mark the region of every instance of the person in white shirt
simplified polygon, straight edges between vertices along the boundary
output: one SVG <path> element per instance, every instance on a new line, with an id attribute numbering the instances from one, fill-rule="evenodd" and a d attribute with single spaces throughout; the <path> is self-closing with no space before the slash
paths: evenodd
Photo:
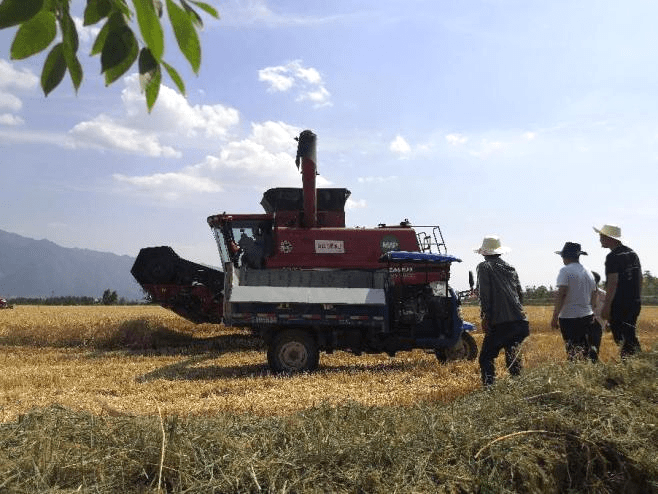
<path id="1" fill-rule="evenodd" d="M 591 272 L 578 262 L 580 255 L 587 255 L 578 243 L 567 242 L 561 251 L 555 252 L 561 255 L 564 265 L 560 270 L 557 279 L 558 292 L 555 304 L 551 326 L 555 329 L 560 328 L 565 344 L 567 355 L 570 360 L 587 357 L 593 362 L 597 362 L 601 336 L 601 332 L 595 326 L 592 306 L 596 296 L 596 283 Z"/>

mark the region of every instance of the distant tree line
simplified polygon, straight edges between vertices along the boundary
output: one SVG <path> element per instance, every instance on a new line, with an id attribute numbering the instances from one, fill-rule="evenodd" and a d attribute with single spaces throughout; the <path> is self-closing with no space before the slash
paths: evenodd
<path id="1" fill-rule="evenodd" d="M 143 301 L 127 300 L 126 298 L 118 296 L 116 291 L 106 289 L 103 293 L 102 297 L 80 296 L 61 296 L 39 297 L 16 297 L 7 299 L 9 303 L 16 305 L 52 305 L 71 306 L 78 305 L 82 306 L 87 305 L 134 305 L 138 303 L 143 303 Z"/>
<path id="2" fill-rule="evenodd" d="M 547 287 L 543 285 L 527 287 L 524 291 L 524 303 L 528 305 L 553 305 L 557 293 L 557 289 L 551 286 Z M 658 305 L 658 278 L 654 276 L 648 270 L 643 272 L 642 289 L 642 303 L 648 305 Z M 600 284 L 601 288 L 605 289 L 605 281 L 603 277 Z"/>
<path id="3" fill-rule="evenodd" d="M 141 301 L 129 300 L 118 296 L 116 291 L 106 289 L 101 298 L 97 298 L 86 296 L 58 296 L 34 298 L 17 297 L 7 299 L 9 303 L 17 305 L 130 305 L 150 303 L 148 297 Z M 553 305 L 558 290 L 552 286 L 527 286 L 524 291 L 524 305 Z M 647 269 L 643 274 L 642 303 L 648 305 L 658 305 L 658 277 L 653 276 Z M 477 299 L 464 299 L 464 303 L 468 305 L 477 304 Z M 600 287 L 605 288 L 603 278 Z"/>

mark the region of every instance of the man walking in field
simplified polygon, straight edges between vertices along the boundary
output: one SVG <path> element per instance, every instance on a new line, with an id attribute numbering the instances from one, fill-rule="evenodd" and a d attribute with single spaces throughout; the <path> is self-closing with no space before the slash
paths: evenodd
<path id="1" fill-rule="evenodd" d="M 641 351 L 641 347 L 636 335 L 636 324 L 641 308 L 641 293 L 642 275 L 640 262 L 636 252 L 621 243 L 621 230 L 618 226 L 605 224 L 601 229 L 593 228 L 600 236 L 601 247 L 611 249 L 606 258 L 605 263 L 606 285 L 606 296 L 601 316 L 608 321 L 615 342 L 621 347 L 620 354 L 622 358 L 629 356 Z"/>
<path id="2" fill-rule="evenodd" d="M 522 366 L 519 349 L 521 343 L 529 334 L 529 325 L 522 304 L 522 290 L 516 270 L 500 258 L 501 254 L 509 252 L 509 248 L 502 246 L 499 237 L 494 234 L 484 237 L 481 247 L 474 251 L 484 256 L 484 261 L 477 266 L 477 290 L 481 309 L 482 329 L 485 334 L 479 359 L 482 381 L 485 386 L 491 386 L 495 379 L 495 367 L 494 362 L 501 349 L 505 348 L 506 365 L 511 375 L 515 376 L 519 374 Z"/>
<path id="3" fill-rule="evenodd" d="M 560 269 L 557 279 L 558 294 L 556 298 L 551 327 L 555 329 L 560 328 L 565 343 L 567 355 L 570 361 L 587 356 L 593 362 L 597 362 L 601 338 L 601 326 L 595 323 L 592 307 L 596 297 L 597 289 L 594 277 L 579 261 L 580 255 L 587 255 L 578 243 L 566 242 L 562 250 L 555 253 L 562 256 L 564 266 Z"/>

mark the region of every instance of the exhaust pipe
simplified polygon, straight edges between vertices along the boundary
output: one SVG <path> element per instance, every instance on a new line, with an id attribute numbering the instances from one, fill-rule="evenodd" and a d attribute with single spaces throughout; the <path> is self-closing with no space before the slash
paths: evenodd
<path id="1" fill-rule="evenodd" d="M 297 167 L 300 168 L 300 160 L 303 186 L 303 203 L 304 207 L 301 224 L 306 228 L 312 228 L 317 227 L 317 202 L 316 179 L 317 172 L 316 157 L 316 146 L 317 136 L 310 130 L 304 130 L 296 139 L 298 143 L 296 162 Z"/>

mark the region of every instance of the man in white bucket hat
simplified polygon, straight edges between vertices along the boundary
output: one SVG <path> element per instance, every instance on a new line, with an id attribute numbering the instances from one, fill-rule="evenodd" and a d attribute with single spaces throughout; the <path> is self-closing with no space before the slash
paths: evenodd
<path id="1" fill-rule="evenodd" d="M 635 354 L 642 349 L 636 335 L 636 324 L 641 308 L 641 296 L 642 274 L 640 262 L 636 253 L 622 243 L 621 229 L 615 225 L 606 224 L 599 229 L 593 228 L 599 234 L 602 247 L 610 249 L 605 261 L 606 287 L 606 296 L 603 306 L 602 315 L 603 319 L 607 319 L 615 342 L 621 347 L 620 352 L 622 358 Z"/>
<path id="2" fill-rule="evenodd" d="M 485 334 L 479 359 L 482 381 L 485 386 L 493 385 L 495 378 L 495 369 L 494 362 L 501 349 L 505 349 L 506 364 L 511 375 L 518 375 L 521 370 L 521 363 L 519 349 L 521 343 L 529 334 L 529 324 L 522 307 L 522 290 L 516 270 L 500 258 L 501 254 L 508 253 L 510 249 L 501 245 L 499 237 L 495 235 L 489 235 L 483 238 L 482 245 L 474 251 L 484 256 L 484 261 L 477 266 L 477 290 L 481 308 L 482 328 Z"/>

